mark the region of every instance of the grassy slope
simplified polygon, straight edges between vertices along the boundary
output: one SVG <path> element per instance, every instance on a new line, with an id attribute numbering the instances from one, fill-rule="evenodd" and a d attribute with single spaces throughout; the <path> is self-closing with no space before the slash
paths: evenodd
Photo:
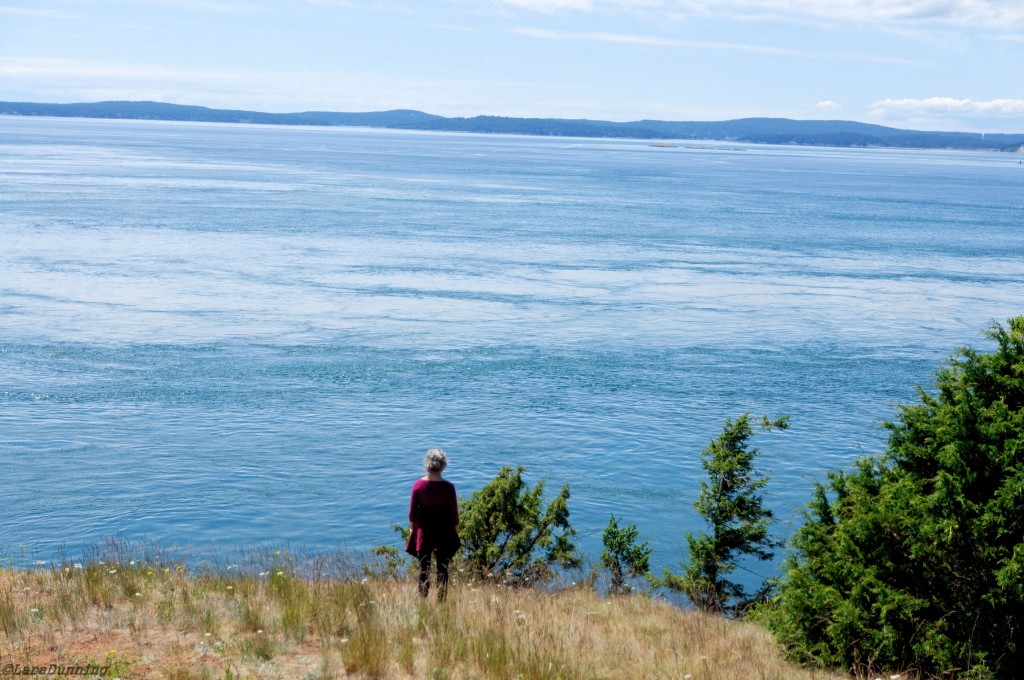
<path id="1" fill-rule="evenodd" d="M 835 677 L 799 669 L 783 661 L 769 634 L 756 625 L 682 611 L 662 601 L 641 596 L 601 598 L 590 588 L 575 588 L 547 594 L 538 590 L 512 590 L 492 585 L 456 584 L 444 604 L 418 599 L 413 582 L 388 579 L 296 578 L 286 566 L 272 566 L 261 576 L 225 571 L 191 574 L 187 568 L 109 562 L 29 571 L 0 569 L 0 662 L 26 665 L 77 664 L 111 665 L 108 677 L 190 679 L 265 678 L 300 679 L 356 677 L 407 678 L 593 678 L 793 679 Z"/>

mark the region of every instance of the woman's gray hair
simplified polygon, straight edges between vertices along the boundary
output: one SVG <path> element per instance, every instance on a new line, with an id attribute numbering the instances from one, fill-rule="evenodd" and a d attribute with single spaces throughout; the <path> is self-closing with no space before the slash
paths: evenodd
<path id="1" fill-rule="evenodd" d="M 440 449 L 435 448 L 428 450 L 424 459 L 424 467 L 429 472 L 440 472 L 444 470 L 447 465 L 448 461 L 447 457 L 444 451 Z"/>

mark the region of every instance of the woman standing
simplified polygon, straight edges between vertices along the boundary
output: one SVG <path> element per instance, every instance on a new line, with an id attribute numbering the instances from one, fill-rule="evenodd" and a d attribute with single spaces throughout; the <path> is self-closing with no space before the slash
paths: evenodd
<path id="1" fill-rule="evenodd" d="M 409 514 L 411 532 L 405 550 L 419 560 L 419 594 L 423 597 L 428 596 L 431 555 L 435 555 L 437 571 L 437 596 L 439 601 L 444 599 L 447 590 L 449 562 L 461 546 L 458 534 L 459 518 L 455 488 L 451 483 L 443 479 L 441 474 L 447 465 L 447 457 L 441 449 L 429 449 L 423 462 L 427 474 L 415 482 L 412 490 Z"/>

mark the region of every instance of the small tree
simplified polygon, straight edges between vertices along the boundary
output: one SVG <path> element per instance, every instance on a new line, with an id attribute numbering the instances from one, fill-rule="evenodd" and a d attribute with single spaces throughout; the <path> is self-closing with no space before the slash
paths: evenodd
<path id="1" fill-rule="evenodd" d="M 643 577 L 649 575 L 649 558 L 652 552 L 647 542 L 636 544 L 639 534 L 635 524 L 619 527 L 616 519 L 613 514 L 602 534 L 603 546 L 604 546 L 601 558 L 602 565 L 611 572 L 610 592 L 618 594 L 631 591 L 626 582 L 627 577 Z"/>
<path id="2" fill-rule="evenodd" d="M 362 570 L 368 577 L 387 578 L 397 580 L 406 572 L 410 573 L 417 562 L 397 547 L 385 544 L 381 544 L 370 549 L 370 555 L 363 561 Z M 404 546 L 411 533 L 411 529 L 408 525 L 392 524 L 392 529 L 398 536 L 401 541 L 400 545 Z"/>
<path id="3" fill-rule="evenodd" d="M 721 434 L 702 451 L 702 464 L 710 479 L 701 482 L 701 493 L 694 506 L 710 526 L 710 534 L 687 533 L 686 540 L 689 550 L 689 561 L 682 564 L 684 572 L 681 576 L 666 569 L 661 584 L 686 595 L 696 607 L 706 611 L 736 613 L 749 605 L 754 598 L 748 596 L 742 585 L 726 578 L 737 566 L 737 559 L 742 556 L 753 556 L 760 560 L 770 560 L 774 556 L 773 549 L 781 545 L 769 536 L 769 526 L 774 513 L 764 505 L 760 492 L 769 481 L 755 472 L 753 464 L 760 451 L 748 447 L 748 441 L 753 434 L 748 415 L 744 414 L 734 421 L 727 419 Z M 788 415 L 772 421 L 766 415 L 759 424 L 766 430 L 788 428 Z"/>
<path id="4" fill-rule="evenodd" d="M 568 501 L 570 494 L 567 484 L 545 508 L 543 504 L 544 481 L 540 481 L 531 489 L 527 489 L 522 477 L 524 467 L 503 467 L 493 481 L 461 502 L 460 518 L 463 564 L 474 576 L 485 578 L 500 578 L 510 585 L 523 585 L 550 577 L 554 567 L 579 567 L 580 561 L 573 539 L 575 534 L 569 523 Z"/>
<path id="5" fill-rule="evenodd" d="M 804 663 L 842 667 L 861 674 L 884 668 L 916 668 L 924 676 L 1020 678 L 1024 661 L 1024 403 L 1024 316 L 1010 319 L 1008 329 L 994 323 L 987 335 L 997 345 L 992 353 L 961 348 L 938 370 L 934 394 L 919 390 L 919 402 L 900 407 L 884 454 L 860 459 L 851 470 L 830 473 L 827 485 L 817 485 L 803 525 L 795 534 L 777 606 L 766 610 L 766 621 L 793 656 Z"/>

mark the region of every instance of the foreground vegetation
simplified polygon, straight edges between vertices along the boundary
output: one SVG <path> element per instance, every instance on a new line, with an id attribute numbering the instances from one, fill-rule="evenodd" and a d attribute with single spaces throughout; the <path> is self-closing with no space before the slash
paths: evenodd
<path id="1" fill-rule="evenodd" d="M 420 600 L 411 579 L 326 575 L 337 570 L 323 562 L 307 575 L 299 575 L 286 555 L 273 555 L 263 571 L 243 574 L 230 566 L 194 573 L 185 566 L 132 560 L 0 571 L 0 655 L 4 664 L 110 667 L 105 677 L 155 678 L 171 680 L 257 678 L 305 679 L 330 678 L 633 678 L 712 679 L 753 678 L 803 679 L 834 677 L 826 673 L 805 671 L 784 661 L 768 633 L 758 625 L 682 609 L 644 595 L 602 597 L 590 586 L 569 587 L 554 592 L 467 582 L 455 584 L 444 604 Z"/>
<path id="2" fill-rule="evenodd" d="M 1024 435 L 1024 316 L 988 330 L 995 351 L 958 350 L 938 372 L 933 395 L 922 389 L 919 403 L 900 407 L 884 454 L 859 460 L 852 470 L 831 472 L 828 484 L 817 485 L 803 524 L 793 538 L 779 597 L 764 618 L 793 655 L 800 662 L 871 672 L 875 667 L 910 666 L 940 677 L 1007 678 L 1024 676 Z"/>
<path id="3" fill-rule="evenodd" d="M 694 507 L 708 523 L 709 533 L 686 535 L 689 554 L 681 573 L 649 574 L 650 549 L 633 526 L 611 517 L 603 535 L 602 569 L 557 589 L 551 583 L 583 564 L 569 519 L 569 486 L 545 504 L 543 481 L 528 487 L 521 468 L 503 468 L 492 482 L 462 501 L 462 550 L 454 565 L 462 578 L 444 604 L 421 601 L 407 573 L 408 560 L 394 545 L 375 548 L 376 561 L 358 566 L 340 559 L 297 560 L 278 552 L 244 565 L 207 566 L 198 571 L 161 556 L 133 559 L 122 544 L 83 565 L 68 563 L 31 571 L 0 570 L 0 651 L 6 675 L 27 675 L 23 667 L 104 667 L 107 677 L 171 678 L 333 678 L 815 678 L 850 672 L 857 677 L 1021 678 L 1024 664 L 1024 337 L 1024 316 L 989 330 L 994 352 L 959 349 L 938 372 L 934 394 L 921 390 L 919 404 L 900 406 L 885 454 L 858 460 L 850 471 L 832 471 L 826 484 L 817 484 L 804 521 L 790 542 L 783 576 L 751 594 L 727 578 L 743 559 L 769 559 L 780 543 L 769 534 L 770 511 L 761 492 L 769 481 L 757 472 L 749 418 L 731 419 L 701 455 L 708 478 Z M 646 594 L 629 594 L 643 582 L 685 595 L 698 611 L 685 611 Z M 764 429 L 786 429 L 789 420 L 764 418 Z M 604 599 L 593 583 L 607 578 Z M 805 671 L 792 663 L 835 670 Z M 911 669 L 900 676 L 887 669 Z"/>

